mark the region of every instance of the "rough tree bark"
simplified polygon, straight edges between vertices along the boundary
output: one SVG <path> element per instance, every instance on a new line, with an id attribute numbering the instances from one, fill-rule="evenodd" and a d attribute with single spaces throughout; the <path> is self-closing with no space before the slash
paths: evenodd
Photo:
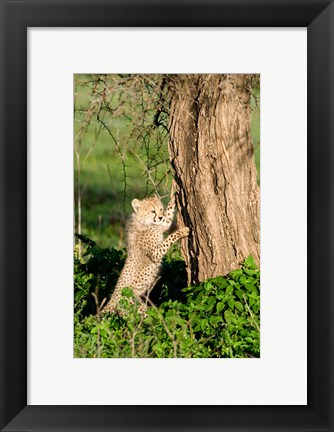
<path id="1" fill-rule="evenodd" d="M 171 98 L 169 131 L 170 130 L 169 152 L 176 186 L 180 226 L 187 226 L 192 230 L 189 238 L 183 241 L 181 247 L 187 264 L 188 282 L 193 285 L 207 278 L 225 274 L 239 267 L 241 262 L 251 253 L 259 264 L 260 254 L 259 211 L 259 188 L 257 184 L 253 145 L 250 134 L 250 106 L 252 75 L 229 74 L 225 75 L 170 75 L 169 86 Z"/>

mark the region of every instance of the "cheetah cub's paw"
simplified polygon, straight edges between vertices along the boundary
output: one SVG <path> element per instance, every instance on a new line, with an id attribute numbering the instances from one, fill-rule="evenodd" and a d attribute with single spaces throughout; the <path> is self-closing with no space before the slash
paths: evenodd
<path id="1" fill-rule="evenodd" d="M 189 235 L 190 231 L 191 230 L 187 227 L 184 227 L 179 230 L 180 236 L 181 238 L 186 237 Z"/>

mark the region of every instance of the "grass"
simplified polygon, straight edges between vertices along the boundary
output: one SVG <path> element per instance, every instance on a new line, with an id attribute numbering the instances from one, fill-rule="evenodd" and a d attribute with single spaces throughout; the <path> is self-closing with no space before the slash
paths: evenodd
<path id="1" fill-rule="evenodd" d="M 241 358 L 260 357 L 260 273 L 251 255 L 243 262 L 242 268 L 231 272 L 228 276 L 208 279 L 198 285 L 183 288 L 186 284 L 186 272 L 184 262 L 173 258 L 165 257 L 159 286 L 155 287 L 147 302 L 148 306 L 146 318 L 137 314 L 136 301 L 129 303 L 129 297 L 133 297 L 131 289 L 127 288 L 123 290 L 122 306 L 127 312 L 123 319 L 114 314 L 99 315 L 100 305 L 104 298 L 109 298 L 124 262 L 125 256 L 123 252 L 115 249 L 101 249 L 87 237 L 83 241 L 87 246 L 85 260 L 75 260 L 74 307 L 74 356 L 88 358 L 104 357 L 161 358 L 175 357 L 180 358 L 199 358 L 220 357 Z"/>
<path id="2" fill-rule="evenodd" d="M 136 149 L 135 153 L 140 155 L 144 162 L 147 157 L 147 147 L 138 148 L 138 136 L 130 135 L 131 129 L 131 122 L 123 116 L 107 116 L 105 112 L 100 113 L 101 121 L 106 123 L 110 134 L 94 116 L 87 121 L 87 109 L 91 100 L 92 87 L 82 87 L 80 83 L 89 81 L 89 76 L 76 75 L 74 84 L 75 90 L 75 105 L 74 128 L 76 156 L 80 154 L 80 173 L 82 217 L 82 232 L 93 238 L 97 239 L 102 247 L 110 246 L 121 247 L 124 243 L 124 227 L 125 215 L 129 213 L 131 200 L 136 197 L 143 197 L 152 191 L 152 187 L 145 179 L 145 166 L 130 152 L 122 153 L 125 146 L 131 149 Z M 166 170 L 166 166 L 161 165 L 156 168 L 155 174 L 158 179 L 162 178 Z M 76 159 L 75 171 L 76 191 L 78 188 L 78 159 Z M 165 189 L 170 188 L 171 181 L 169 177 Z M 150 138 L 152 142 L 157 132 L 153 131 Z M 167 151 L 165 147 L 164 152 L 167 158 Z M 78 209 L 76 204 L 76 220 Z M 80 135 L 83 129 L 85 134 Z"/>

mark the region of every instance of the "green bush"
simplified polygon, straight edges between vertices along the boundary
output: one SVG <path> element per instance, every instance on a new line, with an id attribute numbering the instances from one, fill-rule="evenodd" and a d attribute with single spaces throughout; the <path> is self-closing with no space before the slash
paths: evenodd
<path id="1" fill-rule="evenodd" d="M 160 282 L 148 301 L 147 317 L 143 318 L 137 312 L 136 301 L 128 302 L 133 292 L 128 288 L 123 290 L 122 306 L 127 309 L 126 319 L 113 314 L 99 315 L 97 309 L 105 297 L 108 301 L 125 261 L 125 252 L 114 249 L 101 249 L 91 240 L 83 236 L 79 237 L 86 245 L 86 252 L 81 260 L 75 259 L 74 306 L 75 315 L 74 348 L 75 357 L 159 357 L 198 358 L 221 357 L 240 358 L 260 356 L 260 272 L 250 255 L 239 268 L 228 275 L 209 279 L 198 285 L 182 288 L 186 283 L 185 265 L 173 252 L 164 259 Z"/>

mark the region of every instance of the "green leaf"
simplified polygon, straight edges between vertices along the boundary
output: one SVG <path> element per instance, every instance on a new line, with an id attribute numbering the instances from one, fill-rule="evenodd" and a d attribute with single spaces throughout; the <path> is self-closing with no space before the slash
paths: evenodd
<path id="1" fill-rule="evenodd" d="M 242 270 L 238 269 L 236 270 L 235 270 L 229 273 L 229 275 L 233 277 L 234 278 L 239 278 L 242 274 L 243 273 Z"/>
<path id="2" fill-rule="evenodd" d="M 257 314 L 259 311 L 259 306 L 255 304 L 254 304 L 252 308 L 253 311 Z"/>
<path id="3" fill-rule="evenodd" d="M 239 311 L 243 311 L 244 309 L 243 304 L 241 302 L 237 301 L 235 302 L 235 306 Z"/>
<path id="4" fill-rule="evenodd" d="M 254 259 L 252 255 L 249 255 L 244 262 L 244 266 L 249 268 L 252 269 L 257 269 L 258 267 L 255 263 Z"/>
<path id="5" fill-rule="evenodd" d="M 219 276 L 213 279 L 212 280 L 213 283 L 217 286 L 219 287 L 217 288 L 225 288 L 227 286 L 227 282 L 225 278 L 221 276 Z"/>
<path id="6" fill-rule="evenodd" d="M 247 330 L 244 329 L 240 331 L 240 335 L 243 337 L 249 336 L 250 334 L 251 333 Z"/>
<path id="7" fill-rule="evenodd" d="M 208 324 L 208 320 L 206 319 L 202 319 L 200 324 L 202 332 L 204 330 Z"/>
<path id="8" fill-rule="evenodd" d="M 213 287 L 212 283 L 210 282 L 205 282 L 204 285 L 204 289 L 207 291 L 211 291 Z"/>
<path id="9" fill-rule="evenodd" d="M 230 323 L 228 322 L 233 322 L 234 320 L 234 316 L 233 312 L 230 311 L 232 310 L 226 310 L 224 313 L 224 317 L 227 322 Z"/>
<path id="10" fill-rule="evenodd" d="M 216 302 L 216 298 L 213 296 L 209 296 L 207 302 L 208 306 L 206 310 L 208 311 L 212 309 L 214 306 Z"/>
<path id="11" fill-rule="evenodd" d="M 233 309 L 235 304 L 234 300 L 235 299 L 231 298 L 227 300 L 227 302 L 230 308 Z"/>
<path id="12" fill-rule="evenodd" d="M 226 293 L 227 295 L 233 293 L 234 289 L 232 286 L 228 286 L 226 289 Z"/>
<path id="13" fill-rule="evenodd" d="M 224 308 L 225 302 L 219 302 L 216 307 L 217 313 L 220 313 Z"/>
<path id="14" fill-rule="evenodd" d="M 240 290 L 236 290 L 235 294 L 236 294 L 239 299 L 242 300 L 243 298 L 243 292 Z"/>
<path id="15" fill-rule="evenodd" d="M 205 291 L 200 291 L 195 300 L 196 303 L 200 303 L 205 293 L 203 292 Z"/>
<path id="16" fill-rule="evenodd" d="M 254 286 L 253 284 L 248 283 L 244 283 L 244 285 L 247 289 L 249 291 L 253 291 L 255 287 Z"/>
<path id="17" fill-rule="evenodd" d="M 247 283 L 254 284 L 256 283 L 256 279 L 253 277 L 249 276 L 246 280 L 245 282 Z"/>
<path id="18" fill-rule="evenodd" d="M 219 323 L 221 320 L 222 322 L 222 317 L 220 316 L 212 315 L 211 317 L 210 315 L 209 321 L 211 325 L 215 325 Z"/>
<path id="19" fill-rule="evenodd" d="M 77 291 L 74 296 L 74 300 L 76 301 L 80 301 L 81 299 L 87 295 L 87 293 L 85 291 L 81 290 L 79 291 Z"/>
<path id="20" fill-rule="evenodd" d="M 107 331 L 105 329 L 101 329 L 100 332 L 101 337 L 105 339 L 108 337 Z"/>
<path id="21" fill-rule="evenodd" d="M 255 270 L 248 269 L 244 269 L 244 273 L 245 273 L 250 276 L 257 276 L 259 273 L 259 271 Z"/>

